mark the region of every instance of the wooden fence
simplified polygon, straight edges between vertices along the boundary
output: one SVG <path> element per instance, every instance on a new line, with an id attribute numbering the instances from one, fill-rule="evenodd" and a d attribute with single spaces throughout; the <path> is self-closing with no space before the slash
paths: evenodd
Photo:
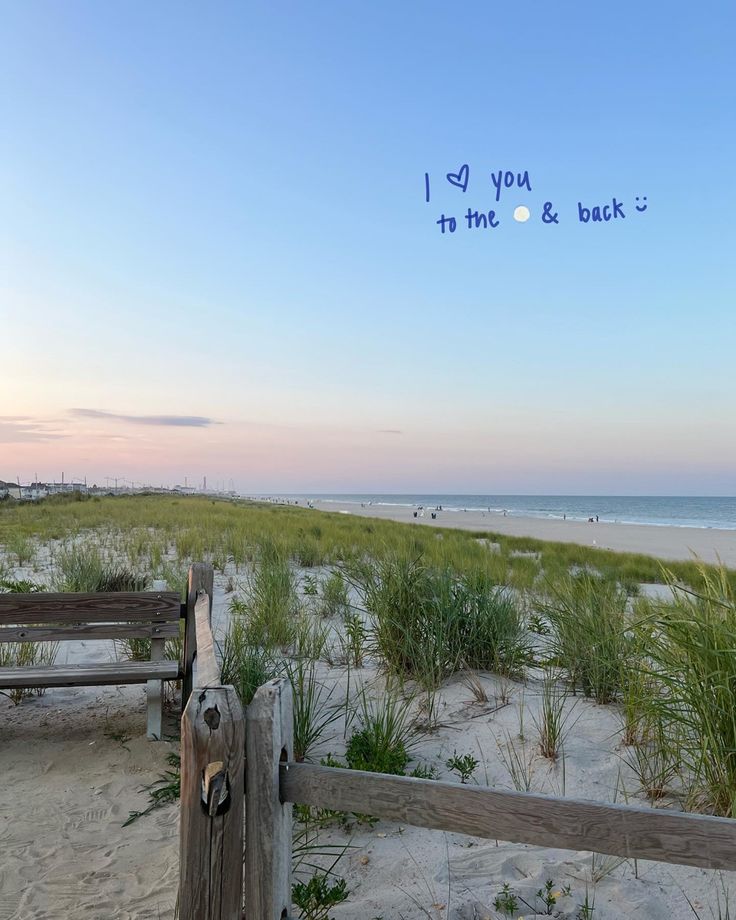
<path id="1" fill-rule="evenodd" d="M 233 686 L 223 686 L 215 656 L 211 622 L 213 587 L 213 569 L 203 564 L 192 566 L 189 573 L 184 658 L 183 702 L 186 699 L 181 722 L 181 780 L 179 917 L 183 920 L 242 920 L 245 721 L 243 711 Z"/>
<path id="2" fill-rule="evenodd" d="M 546 847 L 565 848 L 716 869 L 736 869 L 736 820 L 624 805 L 606 804 L 400 776 L 393 776 L 292 762 L 292 692 L 289 682 L 279 678 L 261 686 L 247 710 L 246 723 L 233 688 L 220 686 L 209 626 L 209 602 L 212 586 L 199 568 L 190 576 L 190 598 L 195 598 L 197 656 L 204 653 L 182 721 L 181 884 L 179 917 L 187 920 L 285 920 L 291 910 L 292 803 L 367 814 L 416 826 Z M 245 838 L 243 834 L 243 801 L 245 785 Z M 245 784 L 243 778 L 243 750 L 245 746 Z"/>

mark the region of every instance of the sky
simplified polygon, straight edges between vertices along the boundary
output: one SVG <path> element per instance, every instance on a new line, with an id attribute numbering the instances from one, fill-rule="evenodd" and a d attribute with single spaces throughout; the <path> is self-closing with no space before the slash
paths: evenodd
<path id="1" fill-rule="evenodd" d="M 247 492 L 393 492 L 643 494 L 736 494 L 735 252 L 736 193 L 733 172 L 736 119 L 735 9 L 730 3 L 580 3 L 289 2 L 188 3 L 2 2 L 0 52 L 0 479 L 114 478 L 154 484 L 203 481 Z M 614 197 L 625 216 L 582 223 L 579 208 L 612 208 Z M 468 227 L 467 210 L 494 214 L 495 227 Z M 516 207 L 529 208 L 528 221 L 513 220 Z"/>

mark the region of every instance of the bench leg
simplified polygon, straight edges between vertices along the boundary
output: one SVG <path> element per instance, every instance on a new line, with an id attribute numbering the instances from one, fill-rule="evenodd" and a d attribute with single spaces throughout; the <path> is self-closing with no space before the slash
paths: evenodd
<path id="1" fill-rule="evenodd" d="M 163 681 L 155 680 L 149 680 L 147 683 L 147 735 L 150 740 L 161 740 L 162 734 L 163 700 Z"/>
<path id="2" fill-rule="evenodd" d="M 147 735 L 150 740 L 162 740 L 163 701 L 163 680 L 148 680 L 147 685 Z M 163 660 L 165 656 L 165 639 L 151 639 L 151 661 Z"/>

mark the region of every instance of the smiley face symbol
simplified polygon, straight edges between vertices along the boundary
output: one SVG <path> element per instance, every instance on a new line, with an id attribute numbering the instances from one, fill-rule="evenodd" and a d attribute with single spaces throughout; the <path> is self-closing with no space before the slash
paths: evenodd
<path id="1" fill-rule="evenodd" d="M 639 201 L 640 203 L 640 199 L 637 195 L 636 202 L 637 202 L 635 206 L 636 210 L 640 212 L 644 212 L 647 208 L 647 196 L 642 196 L 643 205 L 640 206 Z"/>

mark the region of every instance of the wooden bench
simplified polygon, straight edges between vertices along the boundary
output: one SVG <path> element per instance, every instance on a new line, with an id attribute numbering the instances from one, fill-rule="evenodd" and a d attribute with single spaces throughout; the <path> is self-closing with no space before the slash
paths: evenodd
<path id="1" fill-rule="evenodd" d="M 177 592 L 116 592 L 87 594 L 72 593 L 0 594 L 0 643 L 41 642 L 88 639 L 92 640 L 142 638 L 151 639 L 151 661 L 126 661 L 36 666 L 0 667 L 0 689 L 14 689 L 147 683 L 148 733 L 149 738 L 160 739 L 162 734 L 163 682 L 183 677 L 182 663 L 164 658 L 166 639 L 179 636 L 181 617 L 186 618 L 187 605 L 182 605 Z"/>

